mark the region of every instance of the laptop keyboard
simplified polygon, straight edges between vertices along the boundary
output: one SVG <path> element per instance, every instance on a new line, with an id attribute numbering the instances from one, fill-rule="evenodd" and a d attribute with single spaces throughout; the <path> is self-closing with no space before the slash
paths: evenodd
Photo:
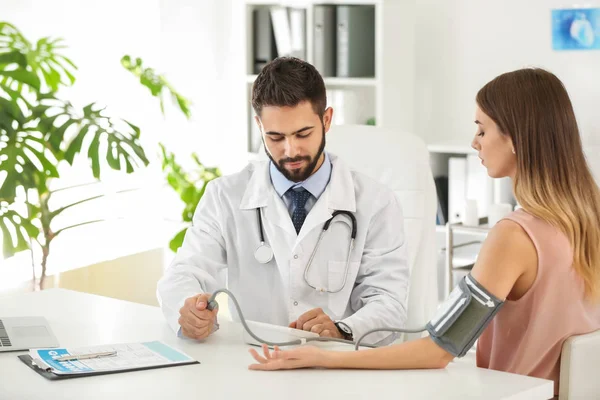
<path id="1" fill-rule="evenodd" d="M 1 319 L 0 321 L 0 347 L 6 347 L 11 346 L 11 343 L 6 330 L 2 321 Z"/>

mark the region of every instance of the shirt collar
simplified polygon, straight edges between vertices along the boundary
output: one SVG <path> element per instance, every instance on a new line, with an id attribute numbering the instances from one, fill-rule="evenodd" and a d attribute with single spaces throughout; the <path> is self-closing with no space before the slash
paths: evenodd
<path id="1" fill-rule="evenodd" d="M 331 176 L 332 166 L 328 153 L 325 151 L 325 160 L 319 169 L 307 179 L 301 182 L 293 182 L 287 179 L 277 168 L 271 160 L 270 163 L 269 168 L 271 180 L 277 194 L 281 197 L 291 188 L 302 187 L 311 193 L 311 195 L 318 199 L 325 190 L 329 181 Z"/>

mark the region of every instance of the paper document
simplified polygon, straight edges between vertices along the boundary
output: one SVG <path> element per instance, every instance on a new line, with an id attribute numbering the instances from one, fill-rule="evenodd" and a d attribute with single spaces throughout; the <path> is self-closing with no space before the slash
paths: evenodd
<path id="1" fill-rule="evenodd" d="M 85 373 L 91 373 L 103 371 L 133 370 L 143 368 L 172 365 L 195 363 L 194 359 L 187 355 L 160 341 L 151 342 L 117 344 L 80 348 L 55 348 L 30 350 L 29 354 L 37 367 L 58 375 Z M 79 360 L 61 361 L 57 358 L 67 356 L 90 355 L 116 351 L 115 355 L 92 358 L 83 358 Z"/>

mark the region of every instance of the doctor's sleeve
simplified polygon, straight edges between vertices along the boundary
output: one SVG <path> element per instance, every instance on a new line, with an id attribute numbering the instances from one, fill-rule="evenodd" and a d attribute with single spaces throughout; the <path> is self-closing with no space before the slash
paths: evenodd
<path id="1" fill-rule="evenodd" d="M 222 233 L 222 218 L 223 212 L 219 196 L 219 187 L 216 181 L 212 181 L 207 184 L 206 190 L 194 214 L 192 225 L 188 228 L 182 245 L 178 250 L 174 259 L 157 285 L 157 296 L 161 308 L 169 326 L 177 333 L 180 328 L 178 321 L 180 315 L 179 311 L 188 297 L 203 293 L 211 293 L 220 288 L 225 287 L 227 262 L 225 244 Z"/>
<path id="2" fill-rule="evenodd" d="M 391 194 L 388 203 L 372 218 L 367 235 L 357 279 L 350 298 L 351 308 L 355 313 L 342 321 L 352 329 L 354 340 L 358 338 L 368 331 L 380 328 L 391 327 L 404 328 L 407 320 L 407 307 L 409 276 L 410 275 L 404 230 L 404 221 L 401 206 L 396 196 Z M 396 338 L 397 334 L 385 332 L 376 332 L 364 338 L 367 343 L 389 344 Z"/>

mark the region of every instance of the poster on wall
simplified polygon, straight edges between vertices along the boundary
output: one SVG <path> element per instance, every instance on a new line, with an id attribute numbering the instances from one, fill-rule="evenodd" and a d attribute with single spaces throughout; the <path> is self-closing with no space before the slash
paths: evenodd
<path id="1" fill-rule="evenodd" d="M 552 10 L 552 46 L 554 50 L 600 50 L 600 8 L 581 8 L 579 9 L 556 9 Z"/>

